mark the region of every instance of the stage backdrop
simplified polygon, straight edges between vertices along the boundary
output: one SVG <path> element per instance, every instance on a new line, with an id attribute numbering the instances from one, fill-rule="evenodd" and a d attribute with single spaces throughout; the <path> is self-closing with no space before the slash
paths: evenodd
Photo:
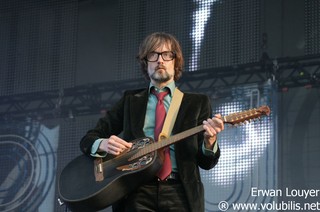
<path id="1" fill-rule="evenodd" d="M 52 107 L 52 119 L 43 118 L 41 104 L 37 110 L 26 111 L 24 117 L 17 120 L 5 114 L 0 117 L 0 211 L 65 211 L 65 206 L 60 204 L 56 188 L 56 180 L 62 168 L 71 160 L 80 154 L 79 141 L 86 131 L 94 126 L 98 118 L 102 115 L 100 110 L 94 111 L 92 116 L 74 116 L 70 110 L 68 117 L 60 117 L 62 110 L 68 106 L 63 97 L 64 89 L 86 84 L 105 83 L 115 80 L 135 80 L 140 79 L 139 67 L 135 59 L 139 44 L 146 35 L 155 31 L 164 31 L 174 34 L 181 42 L 186 61 L 185 70 L 190 72 L 213 69 L 217 67 L 244 64 L 260 61 L 262 53 L 267 53 L 271 58 L 306 55 L 319 53 L 319 0 L 270 1 L 264 0 L 219 0 L 191 1 L 179 0 L 175 1 L 135 0 L 36 0 L 30 1 L 20 0 L 0 1 L 0 90 L 1 100 L 21 94 L 17 104 L 8 110 L 22 111 L 29 106 L 28 99 L 23 99 L 23 94 L 39 92 L 46 96 L 47 92 L 57 91 L 57 98 L 55 102 L 45 102 Z M 283 186 L 290 187 L 306 185 L 317 190 L 319 165 L 315 163 L 319 158 L 318 130 L 312 130 L 314 126 L 319 126 L 319 122 L 313 123 L 307 117 L 300 122 L 305 113 L 304 109 L 291 108 L 300 103 L 302 98 L 292 100 L 295 95 L 283 99 L 283 105 L 288 104 L 291 110 L 282 109 L 283 114 L 290 113 L 290 118 L 295 117 L 291 114 L 292 110 L 298 113 L 292 135 L 287 138 L 286 133 L 291 131 L 290 119 L 285 119 L 287 124 L 282 130 L 283 150 L 286 154 L 281 156 L 283 167 L 281 176 L 277 176 L 277 101 L 274 94 L 276 88 L 269 81 L 262 85 L 250 85 L 223 87 L 214 87 L 205 91 L 212 99 L 214 113 L 218 112 L 224 114 L 240 111 L 266 104 L 271 107 L 271 115 L 257 122 L 235 128 L 227 128 L 219 138 L 222 154 L 220 162 L 213 170 L 201 172 L 206 189 L 206 211 L 219 211 L 219 206 L 225 208 L 233 203 L 273 203 L 278 198 L 252 195 L 252 189 L 277 189 L 279 178 Z M 319 108 L 319 95 L 315 92 L 304 105 L 314 103 L 311 108 Z M 308 139 L 309 142 L 302 159 L 297 157 L 301 142 Z M 312 137 L 296 137 L 301 135 L 300 130 L 307 128 L 306 132 L 312 132 Z M 191 88 L 182 86 L 181 90 L 198 92 L 196 82 L 192 82 L 196 85 Z M 87 101 L 95 100 L 88 94 Z M 319 110 L 314 109 L 314 114 L 319 114 Z"/>
<path id="2" fill-rule="evenodd" d="M 271 109 L 271 114 L 267 117 L 263 117 L 259 120 L 248 122 L 244 125 L 240 125 L 236 127 L 226 125 L 226 130 L 221 133 L 218 140 L 221 151 L 221 156 L 218 164 L 211 170 L 207 171 L 205 170 L 201 171 L 203 181 L 205 188 L 205 193 L 206 211 L 226 211 L 229 207 L 230 211 L 241 211 L 242 204 L 253 203 L 250 207 L 262 208 L 260 207 L 277 203 L 277 197 L 258 196 L 253 190 L 272 190 L 276 189 L 278 185 L 277 178 L 277 166 L 278 162 L 277 149 L 276 106 L 275 98 L 276 91 L 270 82 L 263 85 L 251 84 L 253 85 L 238 86 L 222 89 L 216 92 L 212 93 L 213 112 L 225 115 L 236 112 L 247 110 L 250 108 L 257 108 L 262 105 L 269 105 Z"/>
<path id="3" fill-rule="evenodd" d="M 226 207 L 225 204 L 240 203 L 271 203 L 276 202 L 277 198 L 258 197 L 251 194 L 252 189 L 261 189 L 265 190 L 277 188 L 277 160 L 276 137 L 276 112 L 274 98 L 275 92 L 274 87 L 270 82 L 262 85 L 256 84 L 232 87 L 218 90 L 209 94 L 213 104 L 213 112 L 226 115 L 247 110 L 251 108 L 257 108 L 262 105 L 268 105 L 271 109 L 271 116 L 264 116 L 259 120 L 237 126 L 226 125 L 226 130 L 219 135 L 219 143 L 221 150 L 221 157 L 217 166 L 213 169 L 208 171 L 202 170 L 201 173 L 205 188 L 206 211 L 219 211 L 219 207 Z M 0 138 L 1 152 L 1 200 L 1 211 L 10 211 L 14 210 L 27 211 L 53 211 L 56 206 L 56 211 L 64 211 L 65 205 L 59 206 L 60 201 L 55 186 L 57 175 L 66 164 L 80 153 L 79 148 L 79 140 L 89 128 L 93 127 L 98 117 L 91 117 L 71 118 L 49 123 L 30 117 L 22 121 L 5 121 L 0 124 L 1 134 Z M 57 171 L 57 162 L 59 167 Z"/>

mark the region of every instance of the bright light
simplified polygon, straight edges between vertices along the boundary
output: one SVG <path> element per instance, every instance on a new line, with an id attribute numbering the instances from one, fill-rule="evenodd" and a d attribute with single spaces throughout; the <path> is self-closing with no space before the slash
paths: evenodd
<path id="1" fill-rule="evenodd" d="M 192 41 L 192 52 L 191 56 L 189 60 L 189 71 L 194 71 L 198 69 L 199 55 L 200 55 L 201 45 L 202 40 L 203 40 L 205 28 L 208 20 L 210 18 L 212 6 L 214 2 L 218 1 L 216 0 L 193 0 L 196 4 L 197 9 L 193 11 L 192 19 L 193 21 L 192 26 L 192 30 L 190 34 Z"/>

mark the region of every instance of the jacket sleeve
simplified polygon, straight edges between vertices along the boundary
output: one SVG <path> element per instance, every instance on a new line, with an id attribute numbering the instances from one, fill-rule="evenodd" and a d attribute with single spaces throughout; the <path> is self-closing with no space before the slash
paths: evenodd
<path id="1" fill-rule="evenodd" d="M 198 136 L 197 141 L 198 139 L 198 161 L 198 165 L 203 169 L 207 170 L 213 168 L 217 163 L 220 156 L 220 152 L 219 145 L 215 154 L 209 154 L 211 155 L 204 154 L 202 147 L 203 146 L 204 138 L 203 132 L 202 132 L 197 135 Z M 203 120 L 205 120 L 208 118 L 212 118 L 212 111 L 211 102 L 208 96 L 205 95 L 202 102 L 201 107 L 201 112 L 200 110 L 198 121 L 199 121 L 198 125 L 202 125 Z"/>
<path id="2" fill-rule="evenodd" d="M 80 142 L 80 148 L 83 153 L 87 155 L 90 155 L 92 146 L 95 141 L 100 138 L 108 138 L 112 135 L 117 135 L 121 133 L 123 129 L 123 111 L 126 94 L 112 107 L 112 109 L 107 111 L 105 116 L 99 119 L 95 127 L 95 128 L 89 130 L 82 138 Z"/>
<path id="3" fill-rule="evenodd" d="M 182 141 L 175 144 L 175 150 L 178 168 L 181 172 L 185 173 L 187 179 L 191 181 L 193 177 L 188 177 L 187 175 L 191 176 L 195 173 L 199 173 L 198 168 L 199 167 L 206 170 L 213 168 L 217 164 L 220 154 L 219 147 L 215 154 L 206 155 L 202 150 L 202 147 L 204 140 L 203 130 L 195 135 L 186 138 Z M 173 134 L 177 134 L 198 126 L 202 125 L 204 120 L 212 117 L 212 112 L 211 103 L 209 97 L 203 94 L 199 94 L 185 93 L 182 104 L 181 104 L 174 128 Z"/>

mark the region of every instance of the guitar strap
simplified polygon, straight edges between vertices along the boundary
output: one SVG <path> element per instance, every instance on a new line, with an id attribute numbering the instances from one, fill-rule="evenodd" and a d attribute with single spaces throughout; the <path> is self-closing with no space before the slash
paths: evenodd
<path id="1" fill-rule="evenodd" d="M 176 118 L 181 104 L 182 99 L 184 94 L 176 87 L 172 98 L 171 103 L 166 116 L 163 127 L 158 139 L 159 140 L 166 138 L 168 138 L 171 134 L 173 127 L 175 123 Z"/>

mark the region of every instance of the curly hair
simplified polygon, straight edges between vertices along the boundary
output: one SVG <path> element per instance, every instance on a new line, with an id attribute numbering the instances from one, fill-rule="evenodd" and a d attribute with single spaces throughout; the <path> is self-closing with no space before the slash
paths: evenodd
<path id="1" fill-rule="evenodd" d="M 139 48 L 139 52 L 137 58 L 137 59 L 140 64 L 141 70 L 143 74 L 147 80 L 151 80 L 148 74 L 148 69 L 147 71 L 148 66 L 146 58 L 147 54 L 155 50 L 163 45 L 168 45 L 166 46 L 171 47 L 171 52 L 172 50 L 175 54 L 175 58 L 174 69 L 175 70 L 174 79 L 176 82 L 182 75 L 184 61 L 182 53 L 181 47 L 177 39 L 172 35 L 167 33 L 161 32 L 156 32 L 149 35 L 144 39 Z"/>

